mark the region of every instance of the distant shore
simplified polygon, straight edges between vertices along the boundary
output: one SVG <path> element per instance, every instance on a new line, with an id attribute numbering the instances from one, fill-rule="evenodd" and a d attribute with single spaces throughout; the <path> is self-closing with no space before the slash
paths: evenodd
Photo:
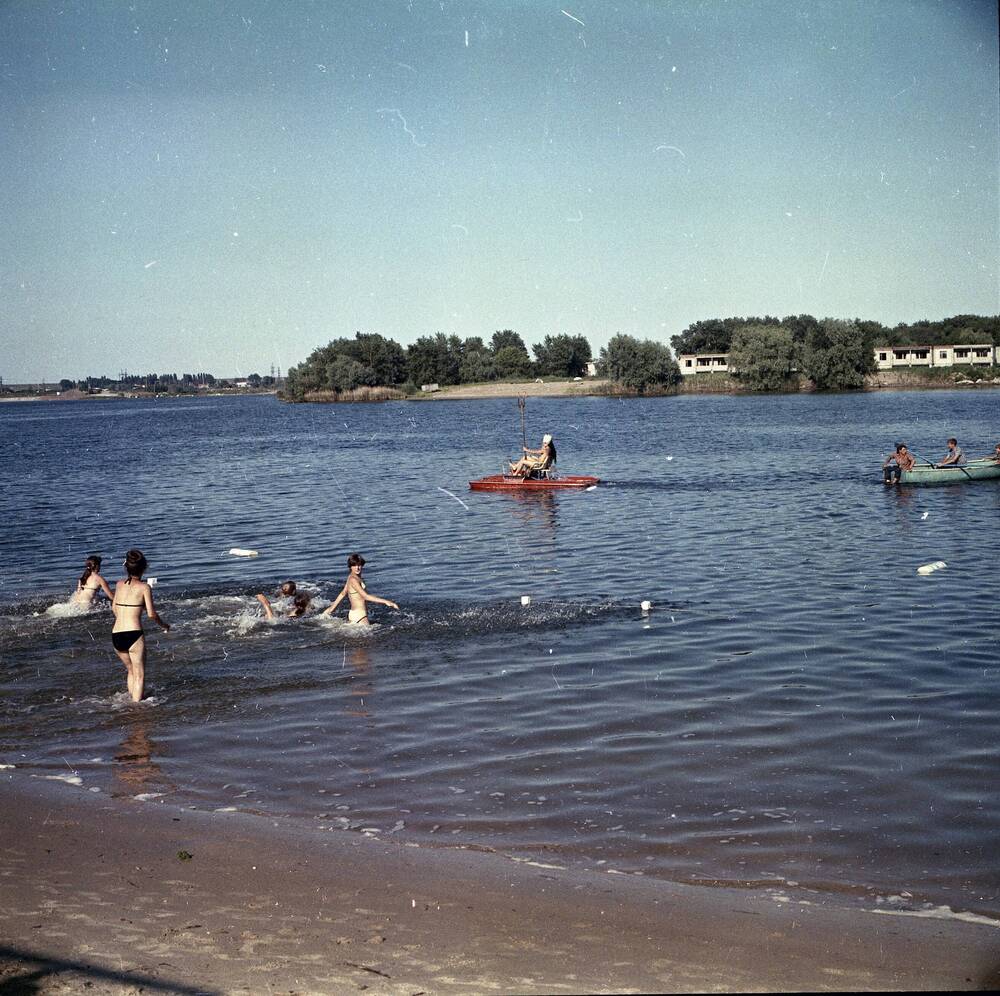
<path id="1" fill-rule="evenodd" d="M 48 994 L 84 991 L 119 996 L 145 988 L 184 994 L 253 991 L 345 992 L 363 988 L 381 994 L 496 992 L 677 992 L 935 990 L 989 989 L 997 985 L 998 925 L 988 918 L 887 910 L 831 897 L 793 903 L 776 890 L 692 887 L 634 875 L 609 875 L 467 849 L 420 847 L 374 836 L 236 812 L 209 812 L 105 795 L 5 770 L 0 777 L 0 827 L 5 843 L 5 874 L 0 880 L 0 989 Z"/>
<path id="2" fill-rule="evenodd" d="M 525 397 L 579 397 L 592 396 L 637 397 L 637 393 L 619 388 L 604 377 L 560 380 L 529 380 L 514 382 L 498 381 L 476 384 L 451 385 L 409 396 L 390 389 L 369 389 L 373 392 L 392 393 L 392 398 L 359 396 L 338 399 L 333 391 L 305 398 L 305 403 L 347 403 L 359 401 L 403 400 L 419 402 Z M 892 390 L 994 389 L 1000 387 L 1000 372 L 991 368 L 975 379 L 931 375 L 918 370 L 881 371 L 867 376 L 859 393 Z M 51 401 L 177 400 L 208 397 L 276 396 L 279 392 L 270 389 L 257 391 L 240 390 L 169 394 L 153 394 L 127 392 L 89 395 L 78 391 L 70 391 L 55 395 L 0 395 L 0 403 Z M 743 391 L 734 379 L 723 374 L 701 374 L 686 378 L 676 387 L 652 393 L 656 396 L 689 395 L 748 395 L 756 392 Z M 799 388 L 777 393 L 813 393 L 811 383 L 802 379 Z"/>
<path id="3" fill-rule="evenodd" d="M 90 394 L 76 390 L 40 395 L 16 394 L 0 393 L 0 403 L 51 401 L 57 402 L 92 401 L 150 400 L 180 400 L 210 397 L 257 396 L 276 395 L 277 391 L 273 389 L 265 390 L 249 390 L 203 391 L 195 393 L 179 392 L 175 394 L 166 393 L 126 392 L 100 393 Z"/>

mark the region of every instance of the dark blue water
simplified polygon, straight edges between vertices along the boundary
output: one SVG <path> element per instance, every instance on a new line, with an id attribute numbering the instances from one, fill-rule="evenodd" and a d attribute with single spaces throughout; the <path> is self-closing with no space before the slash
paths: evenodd
<path id="1" fill-rule="evenodd" d="M 529 442 L 553 431 L 563 472 L 594 473 L 605 482 L 594 491 L 522 498 L 468 492 L 467 480 L 493 472 L 521 443 L 514 400 L 290 407 L 268 398 L 1 405 L 3 570 L 0 586 L 0 760 L 21 774 L 65 778 L 86 788 L 183 804 L 285 814 L 337 831 L 376 831 L 426 845 L 489 847 L 518 858 L 674 879 L 770 888 L 781 894 L 849 892 L 894 906 L 929 906 L 1000 915 L 1000 805 L 995 776 L 1000 715 L 996 565 L 1000 556 L 1000 481 L 921 489 L 883 488 L 878 464 L 897 438 L 933 458 L 955 434 L 969 454 L 986 454 L 1000 437 L 1000 392 L 942 391 L 828 396 L 530 399 Z M 110 581 L 128 546 L 144 549 L 171 634 L 149 633 L 148 702 L 128 704 L 105 607 L 80 616 L 49 607 L 68 596 L 89 552 L 103 552 Z M 369 590 L 400 603 L 400 612 L 379 609 L 367 634 L 336 619 L 263 622 L 254 595 L 293 577 L 325 604 L 340 588 L 351 550 L 366 555 Z M 939 559 L 948 567 L 924 578 L 916 567 Z M 254 560 L 232 558 L 230 547 L 257 549 Z"/>

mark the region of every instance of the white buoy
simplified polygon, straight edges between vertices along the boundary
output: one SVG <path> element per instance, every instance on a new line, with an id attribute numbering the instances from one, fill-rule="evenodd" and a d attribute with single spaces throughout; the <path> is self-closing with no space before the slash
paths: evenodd
<path id="1" fill-rule="evenodd" d="M 652 605 L 651 601 L 647 600 L 643 600 L 641 603 L 641 609 L 644 613 L 648 612 L 652 609 Z"/>
<path id="2" fill-rule="evenodd" d="M 148 577 L 146 580 L 151 587 L 156 585 L 158 582 L 158 577 Z"/>
<path id="3" fill-rule="evenodd" d="M 258 551 L 254 550 L 234 547 L 229 550 L 229 555 L 240 557 L 255 557 L 259 555 Z"/>
<path id="4" fill-rule="evenodd" d="M 930 513 L 925 511 L 922 515 L 921 518 L 922 520 L 926 520 Z"/>
<path id="5" fill-rule="evenodd" d="M 917 573 L 921 575 L 928 575 L 946 567 L 946 563 L 943 561 L 938 561 L 920 566 L 917 570 Z"/>
<path id="6" fill-rule="evenodd" d="M 531 597 L 527 595 L 522 595 L 520 601 L 521 605 L 525 607 L 531 605 Z"/>

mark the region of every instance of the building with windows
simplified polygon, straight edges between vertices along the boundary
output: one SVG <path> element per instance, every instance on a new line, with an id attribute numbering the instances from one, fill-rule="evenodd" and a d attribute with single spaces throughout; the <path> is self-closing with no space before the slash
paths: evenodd
<path id="1" fill-rule="evenodd" d="M 969 345 L 935 345 L 879 346 L 874 349 L 877 370 L 889 370 L 894 368 L 971 366 L 989 366 L 1000 363 L 1000 348 L 989 344 Z M 704 372 L 729 372 L 728 353 L 707 354 L 680 354 L 678 361 L 682 375 L 687 376 Z"/>
<path id="2" fill-rule="evenodd" d="M 997 348 L 990 344 L 978 344 L 974 345 L 940 345 L 880 346 L 875 349 L 876 366 L 880 371 L 903 367 L 949 367 L 957 365 L 991 366 L 996 362 Z"/>
<path id="3" fill-rule="evenodd" d="M 712 354 L 681 354 L 678 359 L 681 374 L 687 376 L 704 372 L 728 372 L 728 353 L 714 353 Z"/>

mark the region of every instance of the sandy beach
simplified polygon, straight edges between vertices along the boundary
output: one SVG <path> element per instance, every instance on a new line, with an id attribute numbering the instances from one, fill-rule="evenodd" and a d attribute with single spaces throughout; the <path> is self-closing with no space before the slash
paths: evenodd
<path id="1" fill-rule="evenodd" d="M 207 812 L 123 799 L 5 771 L 0 821 L 4 844 L 0 894 L 3 922 L 0 992 L 176 993 L 481 993 L 810 991 L 994 988 L 1000 978 L 1000 930 L 988 923 L 875 913 L 870 910 L 789 901 L 774 893 L 688 887 L 632 876 L 583 873 L 479 851 L 419 848 L 356 833 L 309 828 L 237 812 Z"/>
<path id="2" fill-rule="evenodd" d="M 480 384 L 443 387 L 437 392 L 419 396 L 421 400 L 464 400 L 526 396 L 531 397 L 567 397 L 590 395 L 604 395 L 608 393 L 610 381 L 600 378 L 585 378 L 581 380 L 505 382 L 500 381 Z"/>

